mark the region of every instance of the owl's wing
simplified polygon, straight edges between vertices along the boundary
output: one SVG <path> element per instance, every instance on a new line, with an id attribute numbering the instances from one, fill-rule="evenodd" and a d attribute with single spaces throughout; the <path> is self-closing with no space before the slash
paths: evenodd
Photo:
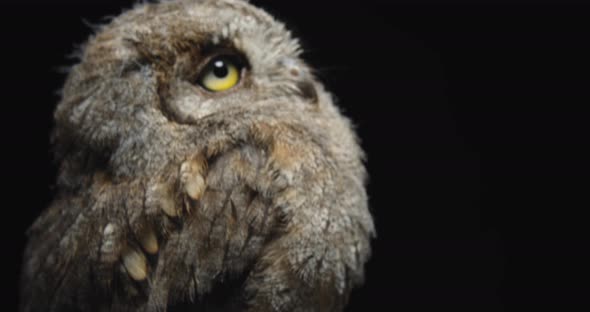
<path id="1" fill-rule="evenodd" d="M 121 270 L 119 263 L 119 255 L 127 244 L 127 237 L 132 235 L 132 231 L 129 227 L 129 210 L 140 206 L 143 193 L 140 181 L 129 182 L 113 185 L 95 180 L 88 187 L 77 193 L 61 193 L 37 220 L 29 230 L 29 241 L 24 254 L 21 284 L 21 311 L 61 311 L 73 308 L 88 311 L 99 310 L 103 307 L 108 306 L 107 302 L 96 303 L 109 294 L 107 290 L 117 284 L 114 278 Z"/>

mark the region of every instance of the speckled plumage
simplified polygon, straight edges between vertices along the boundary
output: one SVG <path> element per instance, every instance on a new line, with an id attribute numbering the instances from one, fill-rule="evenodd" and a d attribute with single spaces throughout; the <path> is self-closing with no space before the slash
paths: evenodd
<path id="1" fill-rule="evenodd" d="M 341 311 L 345 306 L 352 288 L 362 283 L 374 228 L 367 204 L 363 155 L 349 121 L 337 109 L 330 96 L 300 57 L 300 47 L 283 25 L 264 12 L 241 0 L 186 0 L 137 5 L 98 30 L 82 49 L 81 62 L 71 69 L 55 114 L 56 126 L 53 139 L 60 167 L 56 198 L 30 229 L 23 269 L 21 311 L 159 311 L 183 309 L 197 311 Z M 239 54 L 248 62 L 240 83 L 231 90 L 212 94 L 194 83 L 203 63 L 218 52 Z"/>

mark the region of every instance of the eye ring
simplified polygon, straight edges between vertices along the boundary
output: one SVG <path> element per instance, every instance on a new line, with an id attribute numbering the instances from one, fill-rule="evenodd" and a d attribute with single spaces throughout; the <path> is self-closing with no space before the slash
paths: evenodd
<path id="1" fill-rule="evenodd" d="M 238 57 L 230 55 L 219 55 L 210 59 L 198 75 L 197 82 L 201 87 L 210 92 L 214 92 L 214 93 L 226 91 L 231 89 L 238 85 L 242 78 L 244 66 Z"/>

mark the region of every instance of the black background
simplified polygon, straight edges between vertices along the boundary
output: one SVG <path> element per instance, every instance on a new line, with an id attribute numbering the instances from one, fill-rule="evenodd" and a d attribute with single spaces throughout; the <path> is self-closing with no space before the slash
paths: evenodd
<path id="1" fill-rule="evenodd" d="M 446 307 L 476 311 L 510 311 L 514 304 L 586 303 L 589 296 L 588 218 L 583 215 L 589 206 L 588 121 L 590 54 L 590 7 L 569 2 L 469 1 L 460 2 L 396 1 L 268 1 L 253 1 L 287 22 L 290 28 L 303 39 L 306 60 L 319 70 L 318 75 L 336 95 L 344 112 L 355 121 L 368 156 L 370 201 L 378 232 L 364 287 L 354 291 L 348 311 L 430 311 Z M 92 32 L 88 24 L 100 24 L 104 15 L 116 15 L 135 1 L 8 1 L 0 6 L 1 77 L 2 171 L 2 253 L 5 263 L 2 309 L 13 310 L 17 302 L 17 286 L 26 229 L 52 198 L 55 169 L 51 162 L 49 135 L 57 93 L 65 78 L 58 68 L 72 63 L 66 56 Z"/>

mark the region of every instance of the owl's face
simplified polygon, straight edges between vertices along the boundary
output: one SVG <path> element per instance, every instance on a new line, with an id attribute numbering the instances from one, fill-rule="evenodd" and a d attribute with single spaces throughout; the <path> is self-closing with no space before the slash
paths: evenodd
<path id="1" fill-rule="evenodd" d="M 235 108 L 250 108 L 265 100 L 283 96 L 307 96 L 309 101 L 315 101 L 313 82 L 308 69 L 299 58 L 299 46 L 282 25 L 263 12 L 241 1 L 186 1 L 157 8 L 164 14 L 152 12 L 148 9 L 122 18 L 106 32 L 118 32 L 125 55 L 126 61 L 151 65 L 152 74 L 157 73 L 159 87 L 167 89 L 161 94 L 165 99 L 162 108 L 169 118 L 179 123 L 193 123 L 207 116 Z M 159 14 L 157 19 L 151 19 L 145 15 Z"/>
<path id="2" fill-rule="evenodd" d="M 103 156 L 115 174 L 121 176 L 147 174 L 159 169 L 161 165 L 181 158 L 204 143 L 201 137 L 206 133 L 209 139 L 225 134 L 222 125 L 234 124 L 266 116 L 296 122 L 313 122 L 327 126 L 329 116 L 337 116 L 330 97 L 313 77 L 309 68 L 300 58 L 300 47 L 283 25 L 267 14 L 243 1 L 235 0 L 186 0 L 142 6 L 115 19 L 88 42 L 81 56 L 82 62 L 72 69 L 63 92 L 63 99 L 56 111 L 57 127 L 56 134 L 66 147 L 73 142 Z M 217 126 L 215 136 L 210 130 Z M 213 146 L 216 142 L 209 141 L 207 146 Z"/>

